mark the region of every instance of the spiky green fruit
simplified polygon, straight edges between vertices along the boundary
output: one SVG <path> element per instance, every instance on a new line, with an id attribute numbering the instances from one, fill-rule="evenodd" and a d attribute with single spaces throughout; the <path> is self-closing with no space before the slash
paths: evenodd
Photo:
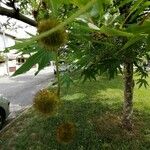
<path id="1" fill-rule="evenodd" d="M 56 50 L 61 46 L 66 43 L 67 39 L 67 34 L 64 28 L 61 28 L 59 29 L 53 33 L 49 35 L 46 37 L 44 37 L 39 40 L 46 49 L 52 50 Z M 52 29 L 56 27 L 60 22 L 56 19 L 49 19 L 45 20 L 41 20 L 38 25 L 38 30 L 39 34 L 43 33 Z"/>
<path id="2" fill-rule="evenodd" d="M 38 91 L 35 96 L 33 100 L 33 105 L 35 109 L 41 113 L 49 116 L 54 114 L 56 112 L 58 104 L 59 99 L 56 93 L 57 92 L 46 90 L 48 89 L 45 89 Z"/>

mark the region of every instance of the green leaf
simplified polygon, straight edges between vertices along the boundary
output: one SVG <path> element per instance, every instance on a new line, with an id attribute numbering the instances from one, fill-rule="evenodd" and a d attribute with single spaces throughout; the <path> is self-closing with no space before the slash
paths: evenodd
<path id="1" fill-rule="evenodd" d="M 39 62 L 44 53 L 44 51 L 39 51 L 33 55 L 27 59 L 27 60 L 15 73 L 11 76 L 15 76 L 26 72 L 32 68 L 33 66 Z"/>
<path id="2" fill-rule="evenodd" d="M 150 21 L 149 20 L 145 21 L 142 25 L 134 24 L 130 25 L 127 29 L 126 31 L 136 34 L 142 34 L 140 33 L 146 34 L 150 34 Z"/>
<path id="3" fill-rule="evenodd" d="M 99 15 L 101 19 L 104 15 L 105 11 L 105 6 L 112 5 L 113 4 L 113 0 L 97 0 L 97 4 L 96 2 L 95 5 L 93 5 L 92 9 L 90 13 L 91 13 L 91 16 L 95 16 Z"/>
<path id="4" fill-rule="evenodd" d="M 147 51 L 150 51 L 150 33 L 147 38 L 147 46 L 146 47 Z"/>
<path id="5" fill-rule="evenodd" d="M 59 80 L 61 80 L 61 84 L 65 86 L 67 88 L 71 87 L 70 86 L 73 82 L 73 80 L 68 73 L 65 73 L 61 75 L 61 79 Z"/>
<path id="6" fill-rule="evenodd" d="M 44 53 L 43 54 L 41 57 L 41 58 L 38 63 L 38 71 L 34 74 L 36 75 L 45 67 L 46 67 L 51 60 L 54 60 L 53 54 L 54 55 L 52 52 L 48 51 L 47 51 Z"/>
<path id="7" fill-rule="evenodd" d="M 60 0 L 62 1 L 58 0 L 45 0 L 46 4 L 47 3 L 49 7 L 52 11 L 53 14 L 53 11 L 55 15 L 56 14 L 58 10 L 59 7 L 64 4 L 69 4 L 70 2 L 70 0 Z"/>
<path id="8" fill-rule="evenodd" d="M 127 4 L 128 3 L 132 2 L 134 0 L 123 0 L 118 7 L 121 7 Z"/>
<path id="9" fill-rule="evenodd" d="M 131 7 L 128 15 L 125 19 L 125 20 L 122 24 L 121 26 L 122 28 L 124 24 L 131 15 L 133 12 L 137 10 L 139 6 L 144 0 L 139 0 L 135 1 L 134 5 Z"/>
<path id="10" fill-rule="evenodd" d="M 135 11 L 144 0 L 137 0 L 131 8 L 130 11 L 129 16 Z"/>
<path id="11" fill-rule="evenodd" d="M 136 13 L 132 15 L 131 20 L 132 21 L 137 17 L 139 17 L 137 16 L 141 14 L 146 12 L 143 11 L 146 11 L 144 10 L 150 6 L 150 2 L 146 2 L 141 6 L 140 6 L 136 12 L 134 12 Z"/>
<path id="12" fill-rule="evenodd" d="M 9 51 L 15 49 L 21 49 L 27 47 L 27 46 L 32 44 L 34 41 L 30 41 L 29 39 L 25 39 L 21 40 L 17 40 L 14 46 L 8 47 L 7 50 Z"/>
<path id="13" fill-rule="evenodd" d="M 84 5 L 85 5 L 90 1 L 88 0 L 70 0 L 70 4 L 71 3 L 79 7 L 80 8 L 84 7 Z"/>
<path id="14" fill-rule="evenodd" d="M 111 36 L 119 36 L 128 37 L 132 37 L 135 36 L 131 33 L 123 31 L 116 29 L 111 28 L 109 27 L 103 26 L 100 28 L 100 32 L 104 33 Z"/>
<path id="15" fill-rule="evenodd" d="M 99 10 L 99 14 L 101 18 L 104 14 L 104 8 L 103 1 L 100 1 L 100 0 L 96 3 L 97 5 L 97 9 Z"/>
<path id="16" fill-rule="evenodd" d="M 139 88 L 141 88 L 143 85 L 146 89 L 148 85 L 149 87 L 148 81 L 147 83 L 146 79 L 138 79 L 136 84 L 139 84 Z"/>
<path id="17" fill-rule="evenodd" d="M 141 36 L 137 34 L 138 35 L 136 35 L 131 38 L 130 39 L 123 47 L 122 49 L 126 49 L 130 47 L 130 46 L 143 39 L 143 36 Z"/>

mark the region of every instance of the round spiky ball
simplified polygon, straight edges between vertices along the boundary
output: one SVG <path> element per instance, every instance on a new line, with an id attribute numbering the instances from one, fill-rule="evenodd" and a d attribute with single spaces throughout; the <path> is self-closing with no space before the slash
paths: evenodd
<path id="1" fill-rule="evenodd" d="M 44 47 L 45 45 L 46 49 L 50 49 L 55 50 L 59 47 L 63 45 L 67 40 L 67 34 L 64 28 L 61 28 L 59 29 L 53 33 L 49 35 L 46 37 L 44 37 L 39 40 L 43 45 Z M 59 23 L 60 22 L 56 19 L 46 19 L 48 20 L 43 20 L 39 22 L 38 27 L 38 31 L 40 34 L 52 29 L 52 28 L 56 27 Z"/>
<path id="2" fill-rule="evenodd" d="M 33 105 L 37 111 L 39 111 L 41 113 L 49 116 L 55 113 L 57 109 L 58 103 L 59 98 L 58 97 L 56 93 L 57 92 L 46 90 L 48 89 L 45 89 L 38 91 L 35 96 L 33 100 Z"/>
<path id="3" fill-rule="evenodd" d="M 75 135 L 75 125 L 74 124 L 70 122 L 65 122 L 67 123 L 64 123 L 59 126 L 58 125 L 57 132 L 57 141 L 60 143 L 68 144 L 69 143 L 72 141 Z"/>

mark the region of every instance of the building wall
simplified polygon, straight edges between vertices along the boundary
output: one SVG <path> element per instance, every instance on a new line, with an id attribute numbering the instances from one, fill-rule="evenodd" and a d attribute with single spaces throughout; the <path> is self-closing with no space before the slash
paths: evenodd
<path id="1" fill-rule="evenodd" d="M 8 47 L 15 45 L 15 41 L 11 36 L 5 35 L 3 39 L 3 35 L 4 34 L 0 33 L 0 52 L 3 52 L 5 50 L 5 46 Z M 7 75 L 8 73 L 7 69 L 8 70 L 10 69 L 8 67 L 11 67 L 16 65 L 13 60 L 13 63 L 12 61 L 8 61 L 8 66 L 7 68 L 7 64 L 5 63 L 0 63 L 0 76 Z M 10 53 L 6 54 L 6 55 L 10 55 L 8 54 Z"/>
<path id="2" fill-rule="evenodd" d="M 9 47 L 15 45 L 15 41 L 12 37 L 5 35 L 4 38 L 5 36 L 5 41 L 6 47 Z M 0 51 L 4 51 L 5 47 L 3 38 L 3 34 L 0 33 Z"/>

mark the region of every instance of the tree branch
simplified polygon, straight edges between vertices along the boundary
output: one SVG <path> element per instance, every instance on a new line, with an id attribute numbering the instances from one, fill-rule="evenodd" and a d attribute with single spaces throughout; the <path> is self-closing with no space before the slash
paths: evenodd
<path id="1" fill-rule="evenodd" d="M 17 15 L 15 10 L 13 10 L 7 9 L 1 6 L 0 7 L 0 15 L 4 15 L 9 17 L 14 18 L 28 24 L 32 26 L 37 26 L 37 22 L 29 18 L 24 15 L 20 14 L 19 12 Z"/>

